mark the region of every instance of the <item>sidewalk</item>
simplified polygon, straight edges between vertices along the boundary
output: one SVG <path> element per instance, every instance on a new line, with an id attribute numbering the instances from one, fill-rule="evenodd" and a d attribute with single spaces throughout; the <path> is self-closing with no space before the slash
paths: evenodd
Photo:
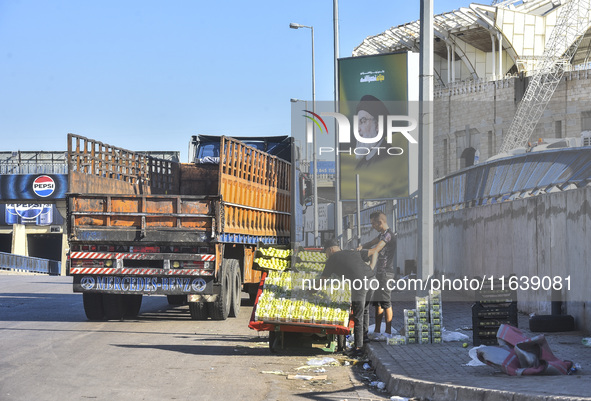
<path id="1" fill-rule="evenodd" d="M 467 329 L 472 327 L 471 302 L 446 302 L 444 297 L 443 302 L 443 326 L 449 331 L 459 330 L 470 337 L 468 348 L 463 348 L 461 342 L 449 342 L 441 344 L 388 346 L 385 342 L 371 342 L 368 346 L 368 354 L 379 378 L 386 384 L 389 394 L 405 397 L 419 397 L 431 401 L 494 401 L 501 400 L 514 401 L 591 400 L 591 347 L 586 347 L 581 344 L 582 332 L 548 333 L 546 337 L 550 347 L 556 357 L 580 364 L 582 368 L 573 375 L 565 376 L 525 376 L 519 377 L 509 376 L 490 366 L 469 367 L 464 365 L 471 361 L 468 352 L 472 346 L 472 331 Z M 412 302 L 394 302 L 394 328 L 400 331 L 402 327 L 402 308 L 413 308 Z M 519 314 L 519 327 L 530 337 L 540 334 L 529 332 L 528 315 Z"/>

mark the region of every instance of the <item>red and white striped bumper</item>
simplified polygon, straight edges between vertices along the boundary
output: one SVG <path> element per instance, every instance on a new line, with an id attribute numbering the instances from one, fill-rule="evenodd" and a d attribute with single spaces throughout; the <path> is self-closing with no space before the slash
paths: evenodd
<path id="1" fill-rule="evenodd" d="M 123 253 L 101 252 L 72 252 L 69 257 L 71 261 L 70 275 L 90 274 L 97 275 L 137 275 L 154 276 L 158 275 L 169 276 L 214 276 L 214 271 L 213 267 L 206 269 L 207 266 L 199 266 L 183 268 L 164 268 L 142 267 L 121 267 L 121 262 L 118 263 L 119 267 L 75 266 L 75 261 L 86 260 L 190 260 L 196 262 L 211 262 L 215 261 L 215 255 L 207 254 L 192 254 L 190 255 L 178 253 L 168 254 L 144 253 Z"/>
<path id="2" fill-rule="evenodd" d="M 72 267 L 69 274 L 74 275 L 82 274 L 89 275 L 144 275 L 148 276 L 152 275 L 163 275 L 174 276 L 189 275 L 212 276 L 214 272 L 213 270 L 199 269 L 164 269 L 142 268 L 103 268 L 81 267 Z"/>
<path id="3" fill-rule="evenodd" d="M 143 260 L 163 259 L 162 254 L 142 253 L 123 253 L 101 252 L 72 252 L 70 255 L 70 259 L 120 259 Z M 202 261 L 215 261 L 215 255 L 211 254 L 199 254 L 197 255 L 191 255 L 191 260 Z M 186 255 L 180 254 L 168 254 L 170 259 L 180 259 L 187 256 Z M 171 255 L 175 255 L 173 258 Z"/>

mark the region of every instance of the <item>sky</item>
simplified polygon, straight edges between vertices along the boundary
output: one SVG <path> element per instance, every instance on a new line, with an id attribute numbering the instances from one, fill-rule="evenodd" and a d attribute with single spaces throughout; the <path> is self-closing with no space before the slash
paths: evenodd
<path id="1" fill-rule="evenodd" d="M 201 134 L 237 136 L 290 135 L 290 98 L 311 100 L 311 37 L 309 29 L 289 29 L 290 21 L 314 27 L 316 94 L 317 101 L 333 100 L 333 2 L 328 0 L 236 1 L 177 0 L 173 1 L 129 0 L 120 1 L 38 0 L 0 0 L 0 151 L 64 151 L 67 147 L 67 133 L 73 133 L 135 151 L 181 151 L 181 161 L 186 162 L 190 135 Z M 419 19 L 420 1 L 341 1 L 339 5 L 339 57 L 350 57 L 354 48 L 366 38 L 392 27 Z M 470 6 L 469 0 L 433 0 L 436 14 Z"/>

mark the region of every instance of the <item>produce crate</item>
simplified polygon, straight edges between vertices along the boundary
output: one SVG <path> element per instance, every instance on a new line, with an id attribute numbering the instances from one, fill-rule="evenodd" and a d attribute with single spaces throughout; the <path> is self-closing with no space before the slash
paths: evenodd
<path id="1" fill-rule="evenodd" d="M 309 333 L 323 335 L 328 337 L 330 345 L 323 350 L 333 352 L 336 350 L 343 350 L 345 346 L 345 336 L 351 333 L 353 326 L 353 322 L 350 318 L 350 309 L 347 310 L 348 318 L 342 325 L 337 324 L 297 322 L 295 321 L 283 322 L 274 320 L 262 319 L 257 319 L 257 310 L 260 298 L 263 293 L 264 288 L 269 272 L 263 272 L 251 318 L 249 323 L 249 327 L 257 331 L 269 331 L 269 347 L 273 353 L 280 342 L 282 344 L 283 333 L 287 332 L 304 333 Z"/>
<path id="2" fill-rule="evenodd" d="M 488 289 L 486 290 L 482 290 L 477 292 L 476 301 L 485 304 L 494 304 L 516 302 L 517 300 L 517 291 L 514 291 L 506 289 Z"/>
<path id="3" fill-rule="evenodd" d="M 477 303 L 473 304 L 472 308 L 472 312 L 473 318 L 486 319 L 508 319 L 517 323 L 517 302 L 510 302 L 512 303 L 496 304 L 485 304 Z"/>
<path id="4" fill-rule="evenodd" d="M 278 245 L 274 244 L 270 245 L 259 243 L 255 252 L 253 267 L 254 270 L 266 271 L 273 270 L 283 271 L 291 268 L 293 252 L 291 246 L 292 245 Z"/>
<path id="5" fill-rule="evenodd" d="M 496 335 L 501 324 L 509 324 L 516 327 L 518 326 L 517 302 L 513 302 L 495 303 L 485 303 L 477 302 L 472 307 L 473 339 L 474 346 L 483 345 L 498 345 Z M 505 299 L 504 296 L 500 298 Z"/>
<path id="6" fill-rule="evenodd" d="M 495 346 L 499 345 L 496 336 L 494 337 L 488 338 L 482 337 L 478 337 L 478 340 L 474 340 L 473 346 L 487 345 L 490 346 Z"/>
<path id="7" fill-rule="evenodd" d="M 315 248 L 299 249 L 295 255 L 293 267 L 294 270 L 304 272 L 313 272 L 320 273 L 324 270 L 326 259 L 325 253 L 321 250 Z"/>

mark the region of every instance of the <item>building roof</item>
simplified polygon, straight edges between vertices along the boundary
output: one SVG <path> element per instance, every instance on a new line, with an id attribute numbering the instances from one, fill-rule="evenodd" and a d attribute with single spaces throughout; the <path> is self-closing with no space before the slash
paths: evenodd
<path id="1" fill-rule="evenodd" d="M 455 60 L 462 60 L 468 64 L 475 64 L 475 60 L 471 60 L 473 48 L 485 53 L 491 53 L 493 49 L 492 34 L 496 39 L 501 33 L 503 49 L 513 62 L 514 66 L 498 76 L 511 72 L 530 72 L 535 66 L 535 59 L 541 57 L 544 53 L 546 41 L 555 25 L 559 12 L 567 0 L 506 0 L 487 5 L 473 3 L 466 7 L 434 16 L 434 54 L 446 60 L 448 56 L 448 46 L 455 49 Z M 420 21 L 413 21 L 389 29 L 376 35 L 368 37 L 353 50 L 353 56 L 364 56 L 408 50 L 418 52 L 420 43 Z M 587 31 L 572 62 L 573 65 L 588 63 L 590 54 L 591 30 Z M 482 78 L 474 67 L 469 68 L 472 78 Z M 581 6 L 588 3 L 581 1 Z M 565 48 L 571 44 L 565 44 Z"/>

